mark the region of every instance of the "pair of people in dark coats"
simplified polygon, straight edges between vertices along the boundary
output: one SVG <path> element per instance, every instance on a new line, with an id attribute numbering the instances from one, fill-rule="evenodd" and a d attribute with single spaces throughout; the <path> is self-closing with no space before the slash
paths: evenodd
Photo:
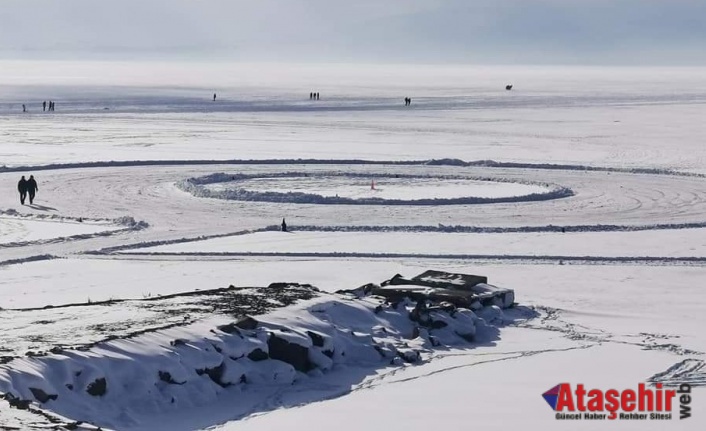
<path id="1" fill-rule="evenodd" d="M 29 195 L 29 203 L 32 204 L 36 193 L 38 191 L 38 187 L 36 181 L 31 174 L 29 180 L 26 180 L 24 175 L 18 183 L 18 191 L 20 195 L 20 201 L 23 206 L 27 195 Z"/>

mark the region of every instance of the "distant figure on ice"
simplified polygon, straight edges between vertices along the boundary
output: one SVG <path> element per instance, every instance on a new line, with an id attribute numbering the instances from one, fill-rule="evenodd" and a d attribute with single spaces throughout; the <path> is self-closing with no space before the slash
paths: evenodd
<path id="1" fill-rule="evenodd" d="M 18 191 L 20 195 L 20 201 L 23 206 L 27 193 L 27 181 L 24 176 L 22 176 L 18 183 Z"/>
<path id="2" fill-rule="evenodd" d="M 28 179 L 26 183 L 27 193 L 29 194 L 29 198 L 30 204 L 32 204 L 35 196 L 35 194 L 38 190 L 37 184 L 35 179 L 34 179 L 33 175 L 30 175 L 29 181 Z"/>
<path id="3" fill-rule="evenodd" d="M 313 100 L 314 96 L 314 93 L 312 92 L 310 92 L 310 100 Z"/>
<path id="4" fill-rule="evenodd" d="M 217 95 L 215 92 L 213 95 L 213 101 L 216 101 Z"/>
<path id="5" fill-rule="evenodd" d="M 287 232 L 287 225 L 284 218 L 283 219 L 281 225 L 281 231 L 283 232 Z"/>
<path id="6" fill-rule="evenodd" d="M 510 90 L 512 90 L 513 86 L 512 84 L 507 84 L 509 85 L 506 85 L 505 89 L 509 91 Z"/>
<path id="7" fill-rule="evenodd" d="M 47 111 L 46 110 L 47 104 L 46 100 L 45 102 L 44 100 L 42 105 L 43 107 L 43 112 Z"/>
<path id="8" fill-rule="evenodd" d="M 26 108 L 25 104 L 22 104 L 23 113 L 24 112 L 26 112 Z"/>
<path id="9" fill-rule="evenodd" d="M 316 100 L 320 100 L 320 94 L 317 92 L 316 91 L 315 96 Z"/>

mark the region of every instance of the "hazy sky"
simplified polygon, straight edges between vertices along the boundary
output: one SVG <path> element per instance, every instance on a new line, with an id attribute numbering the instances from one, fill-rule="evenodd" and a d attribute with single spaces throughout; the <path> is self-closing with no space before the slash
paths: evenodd
<path id="1" fill-rule="evenodd" d="M 0 0 L 0 57 L 5 58 L 172 58 L 209 58 L 249 61 L 284 61 L 469 63 L 706 64 L 706 0 Z"/>

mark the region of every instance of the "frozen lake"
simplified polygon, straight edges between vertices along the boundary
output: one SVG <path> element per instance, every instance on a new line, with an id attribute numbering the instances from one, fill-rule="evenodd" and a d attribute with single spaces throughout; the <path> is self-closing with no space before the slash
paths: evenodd
<path id="1" fill-rule="evenodd" d="M 270 429 L 308 421 L 345 430 L 379 426 L 394 417 L 395 429 L 419 430 L 438 425 L 438 415 L 447 419 L 444 426 L 496 426 L 502 414 L 506 426 L 566 430 L 540 395 L 560 382 L 583 383 L 591 387 L 635 388 L 637 384 L 658 377 L 672 386 L 686 379 L 693 384 L 694 416 L 687 421 L 619 421 L 620 429 L 702 429 L 705 424 L 703 309 L 706 305 L 706 145 L 706 68 L 662 68 L 273 65 L 213 63 L 0 62 L 0 308 L 4 345 L 0 347 L 0 391 L 32 397 L 31 385 L 61 392 L 58 399 L 32 404 L 50 414 L 68 414 L 64 422 L 89 419 L 99 427 L 130 430 Z M 420 365 L 340 366 L 322 373 L 299 373 L 293 382 L 220 386 L 192 369 L 182 369 L 198 383 L 198 397 L 177 383 L 169 385 L 143 364 L 179 356 L 217 368 L 214 351 L 191 346 L 181 352 L 174 346 L 182 335 L 205 340 L 214 333 L 204 307 L 172 313 L 160 296 L 237 286 L 258 287 L 274 282 L 312 283 L 327 293 L 382 281 L 396 274 L 410 276 L 429 269 L 485 275 L 493 285 L 515 289 L 518 309 L 536 312 L 486 330 L 493 335 L 461 348 L 448 346 L 428 354 Z M 60 383 L 83 379 L 70 367 L 78 357 L 91 379 L 107 375 L 109 389 L 117 381 L 149 394 L 155 379 L 164 403 L 138 403 L 127 398 L 134 388 L 122 387 L 102 401 Z M 39 415 L 0 407 L 0 425 L 22 429 L 45 420 Z M 35 175 L 41 191 L 34 206 L 19 206 L 16 187 L 20 175 Z M 97 345 L 35 357 L 25 353 L 98 340 Z M 604 429 L 604 421 L 583 421 L 580 429 Z M 44 100 L 57 102 L 54 113 L 41 110 Z M 291 228 L 289 233 L 276 232 L 283 218 Z M 283 321 L 304 325 L 295 312 Z M 445 203 L 414 204 L 418 200 L 447 199 Z M 358 410 L 367 412 L 342 423 L 341 419 Z M 309 91 L 320 91 L 321 100 L 309 100 Z M 497 199 L 493 201 L 458 200 L 470 197 Z M 488 393 L 507 394 L 500 403 Z M 100 342 L 104 337 L 117 337 L 114 344 Z M 343 205 L 333 197 L 353 199 Z M 228 193 L 245 190 L 233 200 Z M 378 197 L 376 205 L 360 204 Z"/>

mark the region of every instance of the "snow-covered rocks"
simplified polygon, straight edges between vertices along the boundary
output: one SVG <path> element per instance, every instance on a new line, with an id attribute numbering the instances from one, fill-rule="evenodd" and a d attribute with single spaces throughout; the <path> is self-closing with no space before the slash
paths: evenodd
<path id="1" fill-rule="evenodd" d="M 514 290 L 487 284 L 487 278 L 483 276 L 450 273 L 439 271 L 429 270 L 410 279 L 406 279 L 398 274 L 378 286 L 367 286 L 367 293 L 382 296 L 391 300 L 398 300 L 408 297 L 417 300 L 429 300 L 437 303 L 448 302 L 457 306 L 472 309 L 478 309 L 484 306 L 494 305 L 504 309 L 512 306 L 514 302 Z"/>
<path id="2" fill-rule="evenodd" d="M 442 304 L 405 298 L 393 302 L 379 296 L 328 294 L 310 286 L 278 283 L 259 290 L 249 289 L 234 293 L 227 289 L 220 294 L 198 292 L 191 296 L 180 296 L 179 309 L 194 309 L 194 303 L 204 304 L 204 298 L 225 304 L 211 309 L 211 315 L 185 325 L 145 331 L 137 335 L 93 343 L 82 348 L 59 349 L 41 356 L 17 357 L 0 366 L 0 391 L 15 405 L 26 404 L 47 413 L 110 428 L 121 428 L 139 423 L 142 418 L 169 414 L 181 409 L 202 408 L 226 397 L 245 397 L 259 392 L 257 388 L 297 384 L 310 379 L 325 379 L 328 373 L 346 373 L 348 369 L 373 370 L 390 366 L 403 366 L 424 361 L 436 347 L 466 344 L 475 338 L 477 326 L 488 325 L 475 312 L 446 303 Z M 243 309 L 227 305 L 228 300 L 241 301 L 248 295 L 262 299 L 249 301 L 253 314 L 242 318 Z M 256 308 L 261 304 L 269 301 L 274 308 Z"/>

